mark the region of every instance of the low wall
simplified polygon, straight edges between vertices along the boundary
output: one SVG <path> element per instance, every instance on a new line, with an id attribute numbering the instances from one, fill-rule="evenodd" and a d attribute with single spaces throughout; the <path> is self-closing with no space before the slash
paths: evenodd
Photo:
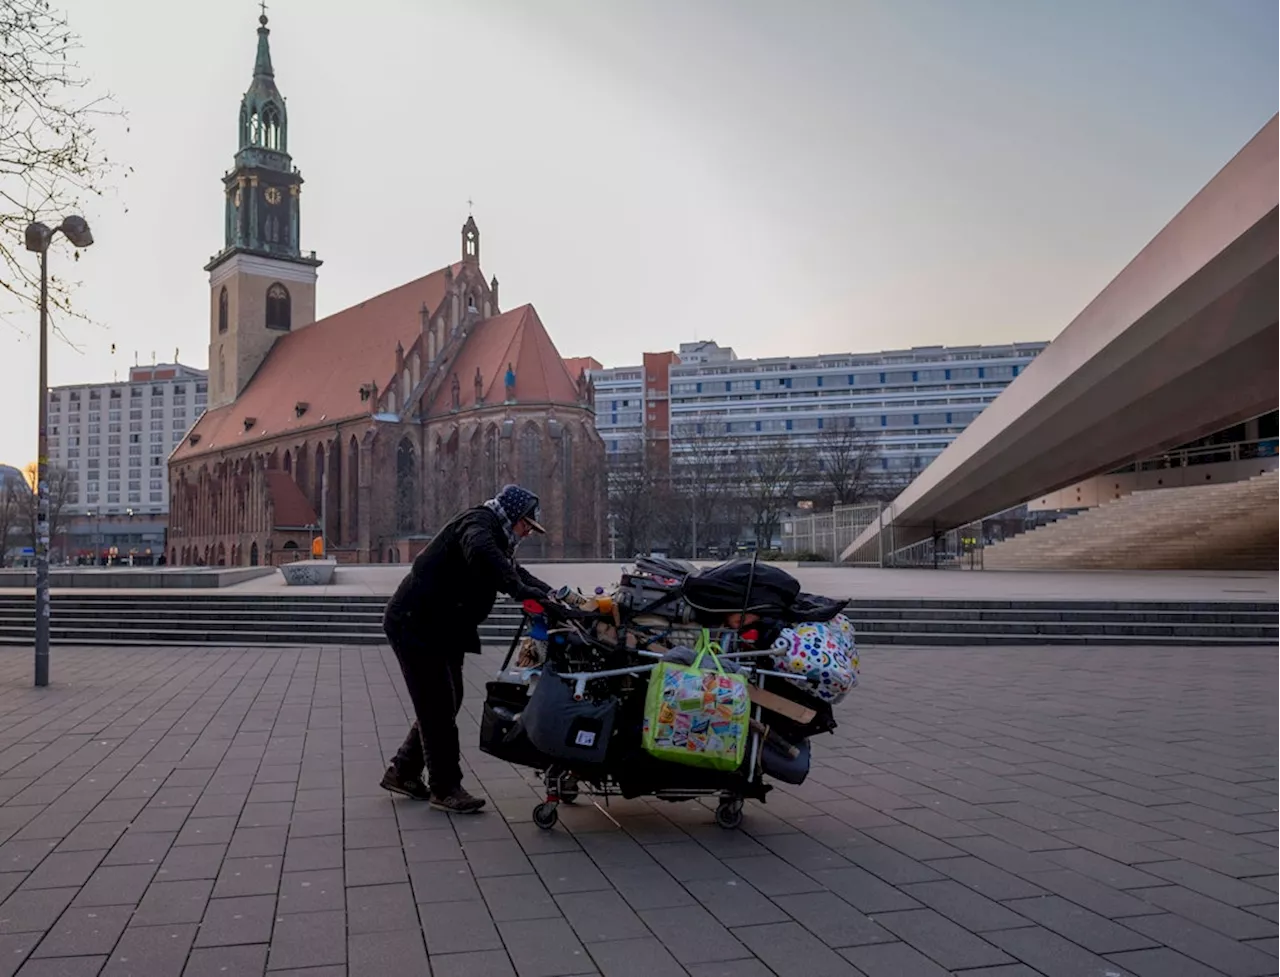
<path id="1" fill-rule="evenodd" d="M 1241 481 L 1276 470 L 1278 459 L 1273 456 L 1225 462 L 1146 470 L 1098 476 L 1030 501 L 1027 506 L 1030 511 L 1068 510 L 1093 507 L 1139 491 Z"/>
<path id="2" fill-rule="evenodd" d="M 50 568 L 50 587 L 62 589 L 188 589 L 220 588 L 275 574 L 274 567 L 214 567 L 196 568 L 190 567 L 154 568 Z M 34 569 L 0 569 L 0 589 L 31 589 L 35 587 L 36 573 Z"/>

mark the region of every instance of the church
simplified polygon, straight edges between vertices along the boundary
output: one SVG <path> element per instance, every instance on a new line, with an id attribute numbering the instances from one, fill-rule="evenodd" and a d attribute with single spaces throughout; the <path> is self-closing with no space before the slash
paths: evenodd
<path id="1" fill-rule="evenodd" d="M 593 558 L 602 556 L 607 502 L 604 444 L 594 427 L 593 388 L 582 361 L 561 358 L 532 304 L 502 310 L 497 277 L 486 279 L 481 269 L 481 234 L 471 215 L 461 227 L 459 260 L 321 320 L 315 318 L 319 258 L 301 249 L 301 175 L 289 157 L 287 106 L 274 81 L 266 14 L 260 17 L 253 81 L 241 101 L 235 167 L 224 176 L 225 245 L 206 267 L 210 281 L 209 408 L 169 458 L 170 526 L 167 555 L 172 565 L 280 565 L 310 553 L 314 538 L 323 535 L 327 555 L 341 562 L 402 562 L 410 560 L 453 513 L 491 497 L 504 483 L 519 482 L 540 496 L 546 537 L 531 536 L 520 549 L 523 558 Z"/>

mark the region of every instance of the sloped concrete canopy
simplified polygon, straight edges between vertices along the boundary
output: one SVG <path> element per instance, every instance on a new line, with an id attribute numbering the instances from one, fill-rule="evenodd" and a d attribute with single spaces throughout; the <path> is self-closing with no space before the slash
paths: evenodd
<path id="1" fill-rule="evenodd" d="M 1277 407 L 1278 181 L 1276 116 L 1231 160 L 984 412 L 896 498 L 886 511 L 884 525 L 895 546 L 904 546 L 983 517 Z M 879 526 L 868 527 L 841 555 L 846 560 L 875 551 Z"/>

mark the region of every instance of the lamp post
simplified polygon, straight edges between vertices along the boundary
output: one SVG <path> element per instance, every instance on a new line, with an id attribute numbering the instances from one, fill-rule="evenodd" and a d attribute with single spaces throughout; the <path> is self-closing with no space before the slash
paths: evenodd
<path id="1" fill-rule="evenodd" d="M 55 234 L 61 232 L 73 246 L 84 249 L 94 242 L 88 225 L 82 216 L 67 216 L 55 229 L 34 221 L 25 229 L 24 240 L 26 249 L 40 254 L 40 290 L 39 305 L 40 317 L 38 394 L 37 493 L 38 497 L 36 538 L 35 651 L 35 686 L 46 687 L 49 681 L 50 607 L 49 572 L 49 517 L 47 421 L 48 300 L 47 273 L 48 248 Z"/>

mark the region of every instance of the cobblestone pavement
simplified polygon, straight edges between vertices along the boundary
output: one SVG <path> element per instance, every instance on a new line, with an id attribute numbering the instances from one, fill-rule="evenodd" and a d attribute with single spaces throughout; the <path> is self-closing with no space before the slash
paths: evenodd
<path id="1" fill-rule="evenodd" d="M 608 808 L 620 827 L 588 803 L 564 809 L 560 827 L 543 833 L 529 821 L 536 793 L 516 769 L 468 749 L 470 772 L 497 812 L 455 820 L 411 801 L 392 801 L 377 785 L 387 757 L 406 730 L 405 698 L 389 651 L 340 649 L 55 649 L 50 689 L 30 689 L 30 653 L 0 650 L 0 977 L 252 977 L 340 977 L 344 975 L 695 977 L 891 977 L 1257 976 L 1277 973 L 1276 650 L 892 649 L 863 656 L 863 684 L 838 711 L 841 728 L 815 742 L 813 771 L 803 787 L 775 789 L 767 806 L 750 805 L 743 831 L 721 831 L 700 803 L 622 802 Z M 481 683 L 497 661 L 493 652 L 471 663 L 463 742 L 475 743 Z"/>

